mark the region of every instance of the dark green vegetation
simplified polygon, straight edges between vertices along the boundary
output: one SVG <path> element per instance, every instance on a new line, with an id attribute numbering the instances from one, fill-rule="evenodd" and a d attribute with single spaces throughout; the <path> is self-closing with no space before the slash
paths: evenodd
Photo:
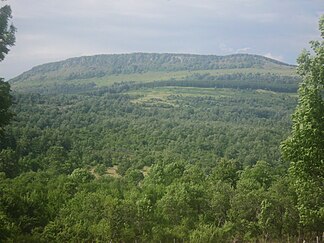
<path id="1" fill-rule="evenodd" d="M 10 85 L 6 82 L 4 82 L 0 77 L 0 114 L 1 112 L 0 121 L 0 136 L 2 136 L 4 127 L 5 126 L 8 124 L 13 116 L 13 114 L 9 109 L 12 103 L 12 97 L 10 94 Z"/>
<path id="2" fill-rule="evenodd" d="M 14 45 L 15 41 L 15 35 L 16 29 L 10 21 L 11 21 L 12 15 L 11 7 L 8 5 L 6 5 L 0 8 L 0 61 L 4 60 L 5 55 L 9 53 L 10 47 Z"/>
<path id="3" fill-rule="evenodd" d="M 2 172 L 0 180 L 0 240 L 67 242 L 91 241 L 108 242 L 195 242 L 290 241 L 295 242 L 299 239 L 314 239 L 318 232 L 304 228 L 300 221 L 296 195 L 287 172 L 290 163 L 281 161 L 279 146 L 281 141 L 288 136 L 291 123 L 290 117 L 297 103 L 296 91 L 299 79 L 295 76 L 293 67 L 262 57 L 249 55 L 235 55 L 227 57 L 162 54 L 131 54 L 125 55 L 86 57 L 37 67 L 13 80 L 15 103 L 13 108 L 16 115 L 15 120 L 7 129 L 0 150 L 0 168 Z"/>
<path id="4" fill-rule="evenodd" d="M 285 159 L 291 161 L 290 172 L 297 195 L 298 203 L 297 203 L 302 225 L 311 230 L 319 232 L 323 231 L 324 227 L 324 98 L 324 40 L 320 41 L 313 41 L 310 43 L 314 53 L 313 57 L 308 51 L 303 51 L 298 60 L 299 65 L 298 72 L 303 78 L 303 80 L 298 91 L 299 97 L 298 105 L 293 115 L 292 135 L 281 145 Z M 324 39 L 324 14 L 320 21 L 320 29 L 322 38 Z"/>
<path id="5" fill-rule="evenodd" d="M 6 5 L 0 8 L 0 63 L 4 59 L 5 55 L 9 53 L 9 48 L 14 45 L 15 41 L 15 34 L 14 36 L 16 30 L 14 26 L 10 23 L 11 17 L 12 19 L 11 13 L 11 9 L 9 5 Z M 8 110 L 12 102 L 12 98 L 10 94 L 10 85 L 4 81 L 0 76 L 0 136 L 2 136 L 3 131 L 3 127 L 8 124 L 13 114 Z"/>

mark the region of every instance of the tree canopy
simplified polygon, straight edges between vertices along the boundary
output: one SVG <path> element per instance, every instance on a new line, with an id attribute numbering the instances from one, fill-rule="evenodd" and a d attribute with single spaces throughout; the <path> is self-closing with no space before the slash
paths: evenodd
<path id="1" fill-rule="evenodd" d="M 324 103 L 323 99 L 324 85 L 324 15 L 320 20 L 320 28 L 322 39 L 321 41 L 310 41 L 314 56 L 309 51 L 304 50 L 298 59 L 298 72 L 303 79 L 298 92 L 299 96 L 299 103 L 293 115 L 293 123 L 291 136 L 287 140 L 282 143 L 282 151 L 285 159 L 291 162 L 290 170 L 298 197 L 298 207 L 302 224 L 314 230 L 320 230 L 324 228 L 324 127 Z"/>
<path id="2" fill-rule="evenodd" d="M 294 87 L 286 84 L 295 84 L 295 80 L 282 75 L 248 73 L 223 75 L 219 78 L 201 73 L 193 74 L 180 80 L 165 80 L 165 82 L 141 83 L 118 82 L 102 89 L 93 90 L 83 86 L 57 86 L 53 92 L 27 91 L 14 93 L 15 103 L 12 108 L 17 115 L 15 121 L 6 127 L 5 143 L 0 145 L 0 242 L 209 242 L 314 242 L 316 237 L 321 237 L 323 226 L 323 64 L 323 42 L 316 41 L 312 43 L 315 55 L 304 51 L 299 60 L 299 72 L 304 80 L 299 89 L 300 100 L 293 118 L 292 136 L 281 144 L 285 160 L 281 159 L 279 145 L 291 127 L 291 115 L 297 103 Z M 10 104 L 9 85 L 2 81 L 5 92 L 1 104 Z M 322 17 L 321 30 L 323 36 L 324 21 Z M 264 87 L 268 79 L 274 82 Z M 287 171 L 291 161 L 290 176 Z"/>
<path id="3" fill-rule="evenodd" d="M 11 13 L 11 9 L 9 5 L 6 5 L 0 8 L 0 61 L 4 60 L 5 55 L 10 51 L 9 47 L 13 46 L 15 42 L 15 35 L 16 29 L 10 22 L 12 17 Z M 14 114 L 8 109 L 12 103 L 12 98 L 10 94 L 10 85 L 0 78 L 0 136 L 3 131 L 3 126 L 7 125 Z"/>
<path id="4" fill-rule="evenodd" d="M 0 62 L 4 59 L 6 54 L 8 54 L 10 47 L 14 45 L 15 41 L 15 35 L 16 29 L 13 24 L 12 25 L 10 21 L 12 18 L 12 13 L 10 5 L 6 5 L 0 8 Z"/>

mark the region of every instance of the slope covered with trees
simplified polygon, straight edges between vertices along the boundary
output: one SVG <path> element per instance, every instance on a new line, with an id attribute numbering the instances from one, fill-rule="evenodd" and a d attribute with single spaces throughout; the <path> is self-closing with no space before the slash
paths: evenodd
<path id="1" fill-rule="evenodd" d="M 197 242 L 241 240 L 250 240 L 267 236 L 270 240 L 297 236 L 296 220 L 290 221 L 291 217 L 298 217 L 294 203 L 295 197 L 293 191 L 287 191 L 286 171 L 288 166 L 280 161 L 279 143 L 287 133 L 290 125 L 289 116 L 296 103 L 295 94 L 248 90 L 175 87 L 157 87 L 130 90 L 119 93 L 100 92 L 96 93 L 43 95 L 37 94 L 15 94 L 17 120 L 6 129 L 7 143 L 1 150 L 0 157 L 2 174 L 1 183 L 1 213 L 6 234 L 5 239 L 24 239 L 48 241 L 110 241 L 139 241 L 148 242 L 181 240 Z M 278 215 L 272 215 L 272 209 L 278 207 L 282 208 Z M 282 189 L 287 196 L 282 198 Z"/>
<path id="2" fill-rule="evenodd" d="M 127 74 L 162 71 L 184 71 L 223 69 L 252 68 L 271 68 L 271 67 L 287 69 L 290 65 L 268 58 L 262 56 L 243 54 L 239 54 L 226 56 L 204 55 L 180 54 L 134 53 L 132 54 L 121 54 L 105 55 L 87 56 L 68 59 L 63 61 L 45 64 L 35 67 L 12 80 L 12 82 L 22 82 L 30 80 L 44 80 L 44 78 L 51 79 L 67 80 L 84 79 L 109 75 L 122 74 Z"/>
<path id="3" fill-rule="evenodd" d="M 136 53 L 132 54 L 102 55 L 74 58 L 59 62 L 45 64 L 36 67 L 9 81 L 15 90 L 23 92 L 54 93 L 71 93 L 89 91 L 111 86 L 116 83 L 126 82 L 131 83 L 148 83 L 164 81 L 169 81 L 168 85 L 177 85 L 184 82 L 188 84 L 188 81 L 194 81 L 198 82 L 195 86 L 205 86 L 209 81 L 209 87 L 217 87 L 223 84 L 228 84 L 228 87 L 241 86 L 246 80 L 248 88 L 271 88 L 277 84 L 275 82 L 286 83 L 287 88 L 285 91 L 296 92 L 298 79 L 296 76 L 294 67 L 265 57 L 255 55 L 241 54 L 226 56 L 179 54 L 161 54 Z"/>
<path id="4" fill-rule="evenodd" d="M 320 223 L 323 211 L 321 194 L 317 194 L 323 169 L 322 150 L 323 123 L 314 121 L 313 117 L 322 119 L 323 100 L 322 91 L 323 58 L 321 53 L 318 58 L 311 58 L 308 54 L 303 56 L 309 65 L 299 67 L 307 78 L 300 88 L 300 100 L 292 122 L 290 117 L 297 104 L 298 96 L 296 92 L 299 80 L 291 67 L 262 57 L 249 55 L 235 55 L 228 57 L 162 54 L 133 54 L 77 58 L 37 67 L 11 81 L 15 90 L 13 111 L 17 114 L 14 120 L 5 130 L 3 142 L 0 147 L 0 241 L 30 242 L 282 242 L 323 241 Z M 87 70 L 94 63 L 105 72 L 101 78 L 87 76 Z M 281 158 L 280 144 L 288 135 L 292 124 L 293 128 L 292 136 L 282 146 L 285 161 Z M 67 79 L 77 68 L 80 76 Z M 312 103 L 317 109 L 308 109 Z M 314 46 L 320 50 L 322 43 Z M 138 63 L 136 70 L 131 66 Z M 193 58 L 196 64 L 191 66 Z"/>

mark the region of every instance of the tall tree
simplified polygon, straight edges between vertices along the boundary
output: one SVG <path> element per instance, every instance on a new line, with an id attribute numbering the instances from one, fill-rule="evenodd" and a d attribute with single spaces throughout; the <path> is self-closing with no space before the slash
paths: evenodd
<path id="1" fill-rule="evenodd" d="M 9 53 L 9 48 L 14 45 L 15 41 L 15 35 L 16 29 L 10 22 L 12 17 L 11 13 L 12 13 L 11 9 L 9 5 L 6 5 L 0 8 L 0 63 L 4 59 L 5 55 Z M 10 86 L 8 83 L 4 82 L 3 78 L 0 78 L 0 136 L 3 131 L 3 126 L 7 125 L 12 117 L 14 115 L 10 112 L 9 108 L 12 103 L 12 98 L 10 94 Z"/>
<path id="2" fill-rule="evenodd" d="M 282 143 L 281 147 L 284 159 L 290 162 L 290 174 L 295 187 L 298 199 L 298 207 L 300 218 L 300 224 L 309 231 L 320 232 L 324 229 L 324 103 L 323 99 L 324 91 L 324 29 L 324 14 L 320 20 L 320 29 L 322 41 L 311 41 L 310 43 L 314 52 L 313 56 L 310 52 L 304 50 L 298 59 L 298 71 L 303 79 L 298 91 L 299 97 L 299 103 L 293 115 L 293 123 L 291 136 Z"/>
<path id="3" fill-rule="evenodd" d="M 0 136 L 3 132 L 3 127 L 8 124 L 11 119 L 13 115 L 13 114 L 9 109 L 12 103 L 12 97 L 10 94 L 10 86 L 6 81 L 5 83 L 1 77 L 0 79 Z"/>
<path id="4" fill-rule="evenodd" d="M 12 15 L 11 7 L 8 5 L 6 5 L 0 8 L 0 60 L 1 62 L 4 58 L 7 53 L 8 55 L 9 49 L 10 51 L 9 47 L 13 46 L 15 42 L 15 35 L 16 29 L 10 21 L 11 21 Z"/>

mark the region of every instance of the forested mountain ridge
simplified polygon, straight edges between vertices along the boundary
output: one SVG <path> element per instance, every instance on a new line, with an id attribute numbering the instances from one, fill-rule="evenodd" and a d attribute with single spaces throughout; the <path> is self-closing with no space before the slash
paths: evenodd
<path id="1" fill-rule="evenodd" d="M 225 56 L 207 55 L 181 54 L 134 53 L 132 54 L 119 54 L 105 55 L 85 56 L 72 58 L 62 61 L 39 65 L 11 80 L 12 83 L 38 79 L 42 79 L 44 75 L 55 78 L 69 80 L 82 78 L 101 77 L 106 75 L 140 73 L 151 71 L 168 71 L 199 70 L 227 69 L 246 68 L 269 68 L 273 67 L 280 68 L 291 68 L 292 66 L 263 56 L 244 54 L 237 54 Z"/>
<path id="2" fill-rule="evenodd" d="M 215 87 L 267 89 L 278 91 L 278 84 L 288 84 L 284 91 L 296 92 L 298 79 L 295 73 L 295 67 L 266 57 L 256 55 L 244 54 L 235 54 L 226 56 L 182 54 L 132 53 L 134 54 L 122 54 L 87 56 L 67 59 L 67 60 L 37 66 L 9 81 L 12 85 L 12 89 L 27 92 L 54 93 L 72 93 L 92 90 L 123 82 L 136 83 L 154 83 L 154 86 L 170 86 L 170 81 L 172 86 L 207 87 Z M 268 86 L 274 82 L 277 84 Z"/>
<path id="3" fill-rule="evenodd" d="M 324 192 L 323 188 L 324 174 L 324 96 L 323 70 L 324 42 L 312 41 L 313 54 L 304 50 L 297 61 L 298 68 L 260 56 L 239 54 L 224 57 L 181 54 L 144 54 L 102 55 L 69 59 L 65 61 L 38 66 L 11 80 L 11 94 L 9 83 L 0 81 L 0 242 L 190 242 L 195 243 L 242 242 L 324 242 Z M 6 28 L 11 11 L 8 5 L 4 17 L 0 7 L 0 22 L 10 40 L 0 43 L 0 62 L 14 42 L 14 27 Z M 324 14 L 320 20 L 321 35 L 324 39 Z"/>
<path id="4" fill-rule="evenodd" d="M 291 122 L 290 116 L 297 103 L 296 91 L 300 80 L 295 73 L 295 67 L 267 62 L 260 64 L 264 57 L 251 57 L 255 64 L 243 61 L 241 66 L 212 67 L 206 71 L 201 63 L 195 69 L 179 70 L 177 58 L 174 64 L 166 65 L 172 71 L 162 70 L 163 63 L 150 70 L 136 73 L 117 73 L 91 78 L 83 77 L 89 65 L 83 58 L 78 59 L 79 76 L 72 79 L 59 79 L 60 71 L 36 72 L 40 67 L 32 69 L 41 76 L 31 75 L 22 81 L 17 78 L 11 81 L 15 103 L 11 109 L 17 115 L 0 141 L 0 217 L 4 223 L 0 225 L 0 240 L 11 240 L 19 242 L 71 242 L 87 241 L 110 242 L 254 242 L 258 240 L 293 241 L 298 238 L 301 230 L 296 205 L 296 197 L 287 176 L 289 163 L 281 160 L 279 144 L 287 136 Z M 232 55 L 237 58 L 250 57 L 250 55 Z M 103 64 L 111 68 L 122 64 Z"/>

